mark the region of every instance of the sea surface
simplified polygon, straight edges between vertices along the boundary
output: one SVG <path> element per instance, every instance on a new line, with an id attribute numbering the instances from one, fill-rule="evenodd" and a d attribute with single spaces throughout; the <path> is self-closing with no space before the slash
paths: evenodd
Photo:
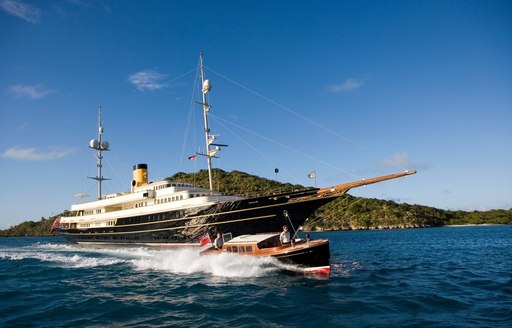
<path id="1" fill-rule="evenodd" d="M 329 278 L 299 276 L 286 273 L 272 260 L 236 255 L 199 256 L 197 249 L 159 249 L 139 247 L 88 247 L 66 243 L 62 238 L 0 238 L 0 327 L 394 327 L 512 327 L 512 226 L 470 226 L 404 230 L 362 231 L 315 233 L 312 237 L 330 239 L 332 271 Z"/>

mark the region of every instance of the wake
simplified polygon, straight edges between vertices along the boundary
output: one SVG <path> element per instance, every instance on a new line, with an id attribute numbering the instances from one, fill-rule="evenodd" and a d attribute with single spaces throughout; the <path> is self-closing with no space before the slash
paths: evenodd
<path id="1" fill-rule="evenodd" d="M 199 274 L 204 274 L 221 277 L 259 277 L 275 275 L 286 268 L 274 258 L 259 258 L 251 256 L 224 253 L 213 255 L 200 255 L 201 248 L 195 247 L 175 249 L 161 249 L 142 247 L 99 246 L 87 246 L 63 244 L 44 244 L 38 243 L 33 245 L 17 248 L 0 249 L 0 260 L 22 261 L 27 260 L 34 260 L 46 263 L 56 267 L 75 269 L 91 268 L 124 264 L 131 267 L 136 271 L 158 271 L 182 275 Z"/>

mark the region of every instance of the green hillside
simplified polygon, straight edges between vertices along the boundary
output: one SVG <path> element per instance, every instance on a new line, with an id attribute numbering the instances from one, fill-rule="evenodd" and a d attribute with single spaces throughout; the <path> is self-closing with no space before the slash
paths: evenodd
<path id="1" fill-rule="evenodd" d="M 54 218 L 50 218 L 46 219 L 43 216 L 40 221 L 36 222 L 32 221 L 26 221 L 22 223 L 5 230 L 0 231 L 0 237 L 13 237 L 36 236 L 51 236 L 50 230 L 54 220 Z"/>

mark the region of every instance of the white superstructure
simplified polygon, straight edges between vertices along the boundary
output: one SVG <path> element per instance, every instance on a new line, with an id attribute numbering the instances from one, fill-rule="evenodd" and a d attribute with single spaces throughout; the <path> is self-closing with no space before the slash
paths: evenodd
<path id="1" fill-rule="evenodd" d="M 71 205 L 71 212 L 66 216 L 61 217 L 62 228 L 86 228 L 115 226 L 118 219 L 123 218 L 150 215 L 157 216 L 162 213 L 212 205 L 219 202 L 243 199 L 235 196 L 224 196 L 220 193 L 211 191 L 205 188 L 198 188 L 187 182 L 169 181 L 147 182 L 147 164 L 134 165 L 132 185 L 132 191 L 105 195 L 98 200 L 90 202 Z"/>

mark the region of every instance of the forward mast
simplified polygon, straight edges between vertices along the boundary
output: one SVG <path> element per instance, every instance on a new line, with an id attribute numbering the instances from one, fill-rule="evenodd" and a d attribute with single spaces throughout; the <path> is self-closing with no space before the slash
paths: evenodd
<path id="1" fill-rule="evenodd" d="M 111 180 L 102 176 L 102 167 L 103 151 L 109 151 L 109 143 L 102 140 L 102 135 L 104 131 L 101 120 L 101 106 L 99 106 L 98 111 L 98 117 L 99 115 L 98 124 L 98 135 L 97 139 L 92 139 L 89 144 L 89 148 L 93 149 L 97 151 L 96 155 L 97 159 L 97 169 L 98 169 L 96 177 L 87 177 L 98 182 L 98 195 L 97 197 L 99 201 L 102 197 L 102 182 L 106 180 Z"/>

